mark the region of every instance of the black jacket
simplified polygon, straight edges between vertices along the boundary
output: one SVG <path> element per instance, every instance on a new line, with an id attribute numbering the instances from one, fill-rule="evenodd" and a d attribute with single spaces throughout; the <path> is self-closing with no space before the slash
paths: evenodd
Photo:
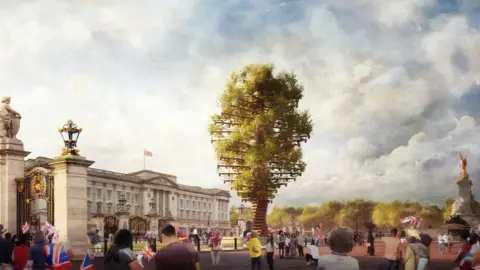
<path id="1" fill-rule="evenodd" d="M 5 239 L 1 237 L 0 238 L 0 264 L 12 264 L 12 257 L 14 246 L 12 241 L 10 240 Z"/>

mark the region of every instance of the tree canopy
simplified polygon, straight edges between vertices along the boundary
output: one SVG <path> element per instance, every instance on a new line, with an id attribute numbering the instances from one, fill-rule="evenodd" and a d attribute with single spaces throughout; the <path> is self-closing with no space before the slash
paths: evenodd
<path id="1" fill-rule="evenodd" d="M 297 81 L 295 74 L 286 72 L 281 72 L 275 75 L 273 65 L 248 65 L 242 71 L 232 73 L 220 101 L 221 113 L 213 115 L 209 130 L 212 135 L 219 164 L 219 174 L 243 200 L 254 203 L 260 200 L 272 200 L 280 186 L 286 186 L 289 181 L 294 180 L 304 172 L 306 164 L 302 159 L 302 149 L 298 146 L 309 138 L 313 128 L 311 118 L 307 111 L 301 111 L 297 109 L 299 101 L 303 96 L 303 88 Z"/>
<path id="2" fill-rule="evenodd" d="M 412 215 L 423 219 L 422 227 L 438 227 L 444 224 L 444 221 L 449 218 L 453 200 L 447 199 L 443 208 L 436 205 L 427 203 L 422 204 L 412 201 L 406 201 L 376 202 L 360 199 L 345 201 L 327 201 L 318 206 L 290 207 L 274 207 L 267 219 L 269 225 L 275 228 L 290 227 L 299 227 L 312 228 L 321 223 L 322 223 L 324 228 L 328 230 L 340 225 L 349 226 L 353 228 L 357 226 L 361 229 L 365 229 L 367 224 L 375 224 L 377 228 L 388 230 L 392 228 L 401 226 L 400 220 L 405 217 Z"/>

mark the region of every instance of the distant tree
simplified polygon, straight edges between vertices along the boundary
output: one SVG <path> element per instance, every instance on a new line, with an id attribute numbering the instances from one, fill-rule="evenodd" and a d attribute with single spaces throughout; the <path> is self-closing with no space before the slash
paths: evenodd
<path id="1" fill-rule="evenodd" d="M 443 209 L 443 219 L 446 220 L 450 219 L 450 217 L 455 200 L 451 198 L 447 198 L 444 202 Z"/>
<path id="2" fill-rule="evenodd" d="M 340 211 L 337 217 L 337 221 L 340 225 L 347 226 L 362 228 L 364 223 L 372 219 L 372 214 L 375 203 L 371 201 L 360 199 L 356 199 L 354 200 L 346 201 L 343 208 Z"/>
<path id="3" fill-rule="evenodd" d="M 428 227 L 439 227 L 444 223 L 443 214 L 443 210 L 439 207 L 436 205 L 430 204 L 426 204 L 425 206 L 424 204 L 422 211 L 419 216 L 423 219 L 423 221 L 422 226 L 427 228 Z"/>
<path id="4" fill-rule="evenodd" d="M 240 212 L 238 207 L 234 205 L 233 204 L 230 208 L 230 222 L 233 226 L 234 225 L 238 224 L 238 220 L 240 216 Z M 252 208 L 249 206 L 244 206 L 243 214 L 243 218 L 247 221 L 248 220 L 252 220 L 253 215 L 252 212 Z"/>
<path id="5" fill-rule="evenodd" d="M 298 105 L 303 95 L 303 88 L 297 81 L 296 77 L 293 73 L 281 72 L 275 76 L 273 65 L 248 65 L 242 71 L 232 74 L 220 99 L 221 113 L 213 115 L 209 130 L 213 137 L 214 145 L 219 163 L 219 174 L 225 182 L 230 183 L 232 188 L 244 202 L 251 202 L 254 211 L 253 230 L 260 231 L 264 236 L 268 231 L 266 220 L 268 205 L 274 198 L 279 188 L 301 176 L 307 164 L 302 160 L 301 142 L 306 142 L 312 132 L 313 126 L 310 116 L 307 111 L 298 111 Z"/>
<path id="6" fill-rule="evenodd" d="M 389 213 L 391 209 L 389 203 L 377 203 L 374 208 L 372 214 L 372 219 L 373 223 L 377 224 L 378 227 L 382 229 L 386 229 L 390 230 L 391 224 L 389 217 Z"/>

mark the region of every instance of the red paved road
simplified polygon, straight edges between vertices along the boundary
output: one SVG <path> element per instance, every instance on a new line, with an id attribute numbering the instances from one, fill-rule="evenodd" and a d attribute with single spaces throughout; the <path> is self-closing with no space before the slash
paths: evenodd
<path id="1" fill-rule="evenodd" d="M 355 247 L 351 254 L 353 256 L 358 259 L 360 265 L 360 269 L 365 270 L 385 269 L 385 260 L 383 259 L 384 249 L 384 245 L 380 243 L 376 243 L 375 246 L 376 252 L 374 257 L 366 256 L 366 249 L 363 247 Z M 250 269 L 248 253 L 245 251 L 230 251 L 221 253 L 221 265 L 220 269 L 231 270 L 241 270 Z M 452 270 L 455 266 L 452 262 L 455 257 L 455 251 L 459 249 L 456 247 L 452 248 L 452 253 L 445 255 L 440 255 L 436 243 L 431 244 L 431 260 L 429 266 L 429 270 Z M 315 266 L 305 266 L 305 260 L 300 258 L 279 260 L 277 255 L 275 262 L 275 269 L 315 269 Z M 210 252 L 200 252 L 201 270 L 208 270 L 213 269 L 211 266 Z M 103 258 L 99 258 L 94 260 L 94 269 L 99 270 L 103 269 Z M 329 252 L 328 248 L 321 248 L 319 253 L 326 254 Z M 78 269 L 80 262 L 75 262 L 73 267 L 70 269 Z M 262 269 L 268 269 L 264 259 Z"/>

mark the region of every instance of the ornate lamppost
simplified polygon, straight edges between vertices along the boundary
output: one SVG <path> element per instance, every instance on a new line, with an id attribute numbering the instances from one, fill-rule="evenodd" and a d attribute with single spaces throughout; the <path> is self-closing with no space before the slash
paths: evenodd
<path id="1" fill-rule="evenodd" d="M 63 127 L 58 130 L 61 134 L 64 141 L 65 146 L 62 151 L 62 155 L 64 156 L 71 155 L 75 156 L 79 156 L 80 151 L 77 147 L 77 142 L 80 135 L 83 129 L 78 127 L 76 124 L 74 124 L 72 120 L 68 120 L 68 121 Z"/>

